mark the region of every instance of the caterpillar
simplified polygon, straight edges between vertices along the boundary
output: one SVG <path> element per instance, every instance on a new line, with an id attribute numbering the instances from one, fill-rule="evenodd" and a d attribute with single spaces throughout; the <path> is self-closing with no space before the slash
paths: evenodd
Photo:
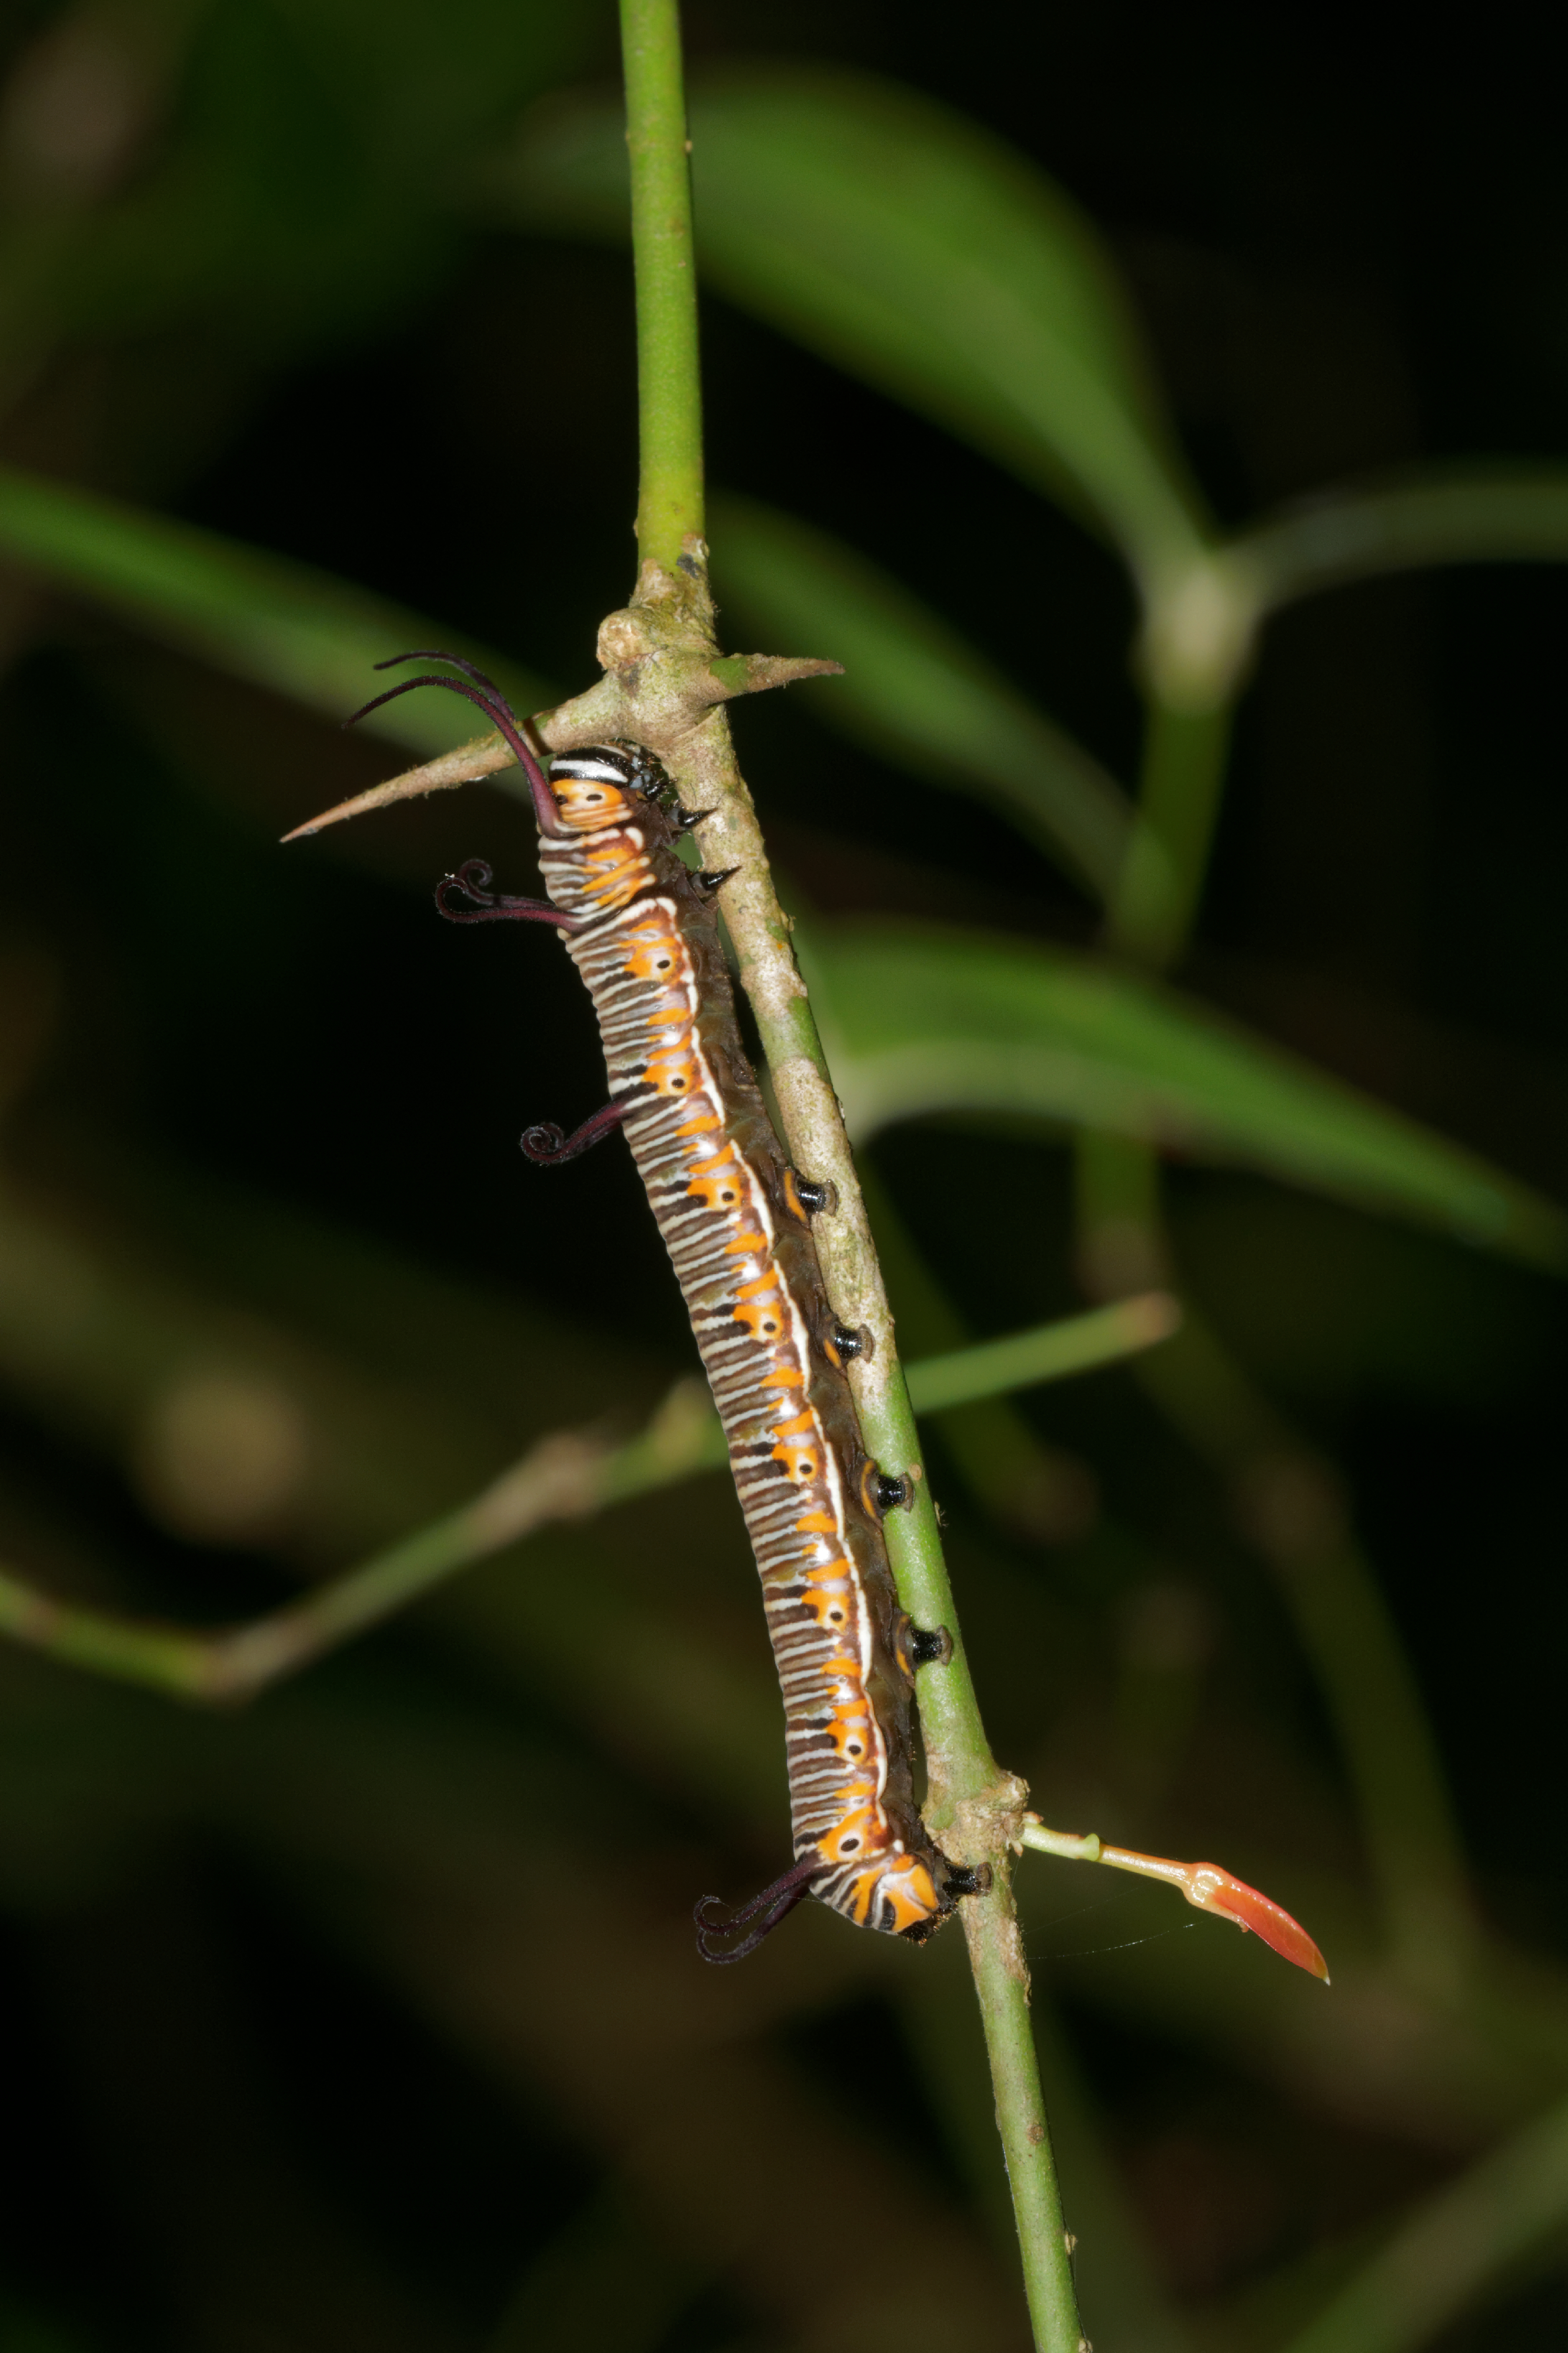
<path id="1" fill-rule="evenodd" d="M 466 695 L 492 719 L 527 776 L 541 835 L 545 902 L 495 893 L 489 867 L 473 859 L 437 886 L 437 907 L 453 922 L 533 921 L 557 927 L 595 1004 L 609 1074 L 610 1103 L 570 1134 L 546 1123 L 525 1131 L 521 1148 L 537 1166 L 566 1163 L 619 1127 L 625 1133 L 678 1277 L 728 1443 L 731 1471 L 757 1563 L 784 1704 L 795 1863 L 757 1895 L 727 1914 L 711 1895 L 696 1905 L 699 1951 L 713 1963 L 743 1959 L 808 1894 L 859 1925 L 921 1942 L 990 1873 L 952 1864 L 927 1835 L 913 1799 L 910 1702 L 916 1666 L 944 1663 L 952 1648 L 944 1630 L 915 1630 L 898 1606 L 880 1521 L 910 1498 L 907 1480 L 887 1477 L 866 1453 L 845 1368 L 869 1338 L 837 1323 L 827 1301 L 810 1224 L 831 1205 L 831 1187 L 804 1179 L 784 1156 L 742 1040 L 713 902 L 727 874 L 689 869 L 676 845 L 708 813 L 683 808 L 661 763 L 643 746 L 618 741 L 553 757 L 548 778 L 499 689 L 470 663 L 426 650 L 393 660 L 441 659 L 465 674 L 407 678 L 363 707 L 354 718 L 426 684 Z"/>

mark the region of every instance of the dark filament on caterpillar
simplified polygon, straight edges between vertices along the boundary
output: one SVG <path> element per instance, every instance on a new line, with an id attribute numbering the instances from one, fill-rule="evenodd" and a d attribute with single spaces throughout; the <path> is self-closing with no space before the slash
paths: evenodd
<path id="1" fill-rule="evenodd" d="M 548 839 L 560 839 L 562 834 L 559 811 L 539 759 L 524 734 L 521 723 L 495 682 L 466 659 L 422 648 L 374 665 L 380 671 L 414 659 L 435 659 L 464 672 L 466 680 L 426 674 L 403 681 L 367 702 L 342 724 L 352 726 L 374 710 L 409 691 L 429 684 L 458 693 L 483 711 L 502 735 L 527 778 L 540 829 Z"/>
<path id="2" fill-rule="evenodd" d="M 728 1964 L 749 1957 L 808 1893 L 812 1880 L 821 1874 L 824 1866 L 818 1854 L 806 1855 L 748 1903 L 732 1910 L 727 1917 L 714 1917 L 714 1908 L 721 1905 L 722 1898 L 706 1895 L 696 1905 L 693 1915 L 700 1957 L 715 1964 Z M 721 1940 L 754 1921 L 759 1923 L 740 1944 L 724 1950 Z"/>
<path id="3" fill-rule="evenodd" d="M 521 920 L 546 923 L 569 931 L 579 928 L 578 919 L 554 907 L 550 902 L 492 892 L 493 873 L 487 861 L 477 858 L 467 860 L 456 872 L 444 877 L 434 893 L 437 909 L 448 922 L 462 923 Z M 458 893 L 470 903 L 465 906 L 454 903 L 453 893 Z"/>

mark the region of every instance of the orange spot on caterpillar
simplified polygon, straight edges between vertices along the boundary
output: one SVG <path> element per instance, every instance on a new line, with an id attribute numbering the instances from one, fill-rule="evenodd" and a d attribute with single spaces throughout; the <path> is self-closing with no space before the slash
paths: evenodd
<path id="1" fill-rule="evenodd" d="M 822 1473 L 822 1457 L 815 1448 L 805 1447 L 795 1441 L 775 1446 L 772 1451 L 772 1459 L 778 1461 L 792 1482 L 802 1484 L 816 1481 Z"/>
<path id="2" fill-rule="evenodd" d="M 650 1057 L 643 1071 L 644 1081 L 663 1095 L 677 1095 L 696 1092 L 698 1075 L 696 1060 L 689 1048 L 676 1048 Z"/>
<path id="3" fill-rule="evenodd" d="M 689 1196 L 700 1200 L 710 1210 L 737 1207 L 742 1197 L 742 1186 L 739 1173 L 731 1162 L 721 1165 L 710 1172 L 707 1169 L 692 1177 L 686 1188 Z"/>
<path id="4" fill-rule="evenodd" d="M 784 1329 L 776 1293 L 770 1291 L 763 1299 L 738 1303 L 733 1309 L 733 1318 L 747 1326 L 758 1340 L 769 1340 L 778 1337 Z"/>
<path id="5" fill-rule="evenodd" d="M 791 1421 L 773 1425 L 773 1434 L 777 1438 L 794 1437 L 798 1435 L 817 1434 L 817 1425 L 815 1414 L 808 1409 Z"/>
<path id="6" fill-rule="evenodd" d="M 683 967 L 686 962 L 684 945 L 676 934 L 660 931 L 649 937 L 645 934 L 632 934 L 623 968 L 629 976 L 645 980 L 659 980 Z"/>

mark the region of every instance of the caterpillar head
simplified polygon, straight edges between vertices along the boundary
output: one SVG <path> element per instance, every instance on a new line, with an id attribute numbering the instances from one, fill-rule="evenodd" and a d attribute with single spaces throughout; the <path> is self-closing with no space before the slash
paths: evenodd
<path id="1" fill-rule="evenodd" d="M 674 787 L 660 761 L 644 747 L 627 742 L 588 746 L 554 756 L 550 765 L 550 785 L 562 825 L 568 832 L 586 832 L 628 821 L 649 803 L 666 807 L 675 797 Z"/>

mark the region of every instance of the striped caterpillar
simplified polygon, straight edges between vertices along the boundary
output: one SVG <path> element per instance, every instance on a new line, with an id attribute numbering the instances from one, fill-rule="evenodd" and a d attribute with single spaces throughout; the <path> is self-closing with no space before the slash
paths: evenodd
<path id="1" fill-rule="evenodd" d="M 912 1671 L 952 1654 L 946 1630 L 916 1631 L 899 1608 L 879 1523 L 910 1491 L 867 1458 L 844 1366 L 868 1339 L 837 1324 L 826 1298 L 809 1220 L 831 1204 L 830 1188 L 804 1181 L 784 1157 L 742 1041 L 712 902 L 727 874 L 692 871 L 675 845 L 707 813 L 682 809 L 662 764 L 639 745 L 617 742 L 553 757 L 548 780 L 505 700 L 482 672 L 451 656 L 410 654 L 451 662 L 465 679 L 433 674 L 401 681 L 354 716 L 422 685 L 440 686 L 475 702 L 500 731 L 528 779 L 541 834 L 547 902 L 494 894 L 489 867 L 471 860 L 437 888 L 437 905 L 452 921 L 529 920 L 556 926 L 595 1002 L 610 1078 L 610 1103 L 569 1136 L 551 1124 L 529 1128 L 521 1146 L 536 1165 L 564 1163 L 622 1126 L 675 1268 L 726 1435 L 736 1487 L 757 1561 L 784 1704 L 795 1864 L 727 1917 L 708 1896 L 696 1906 L 699 1949 L 711 1962 L 744 1958 L 808 1893 L 859 1925 L 921 1941 L 989 1874 L 951 1864 L 924 1831 L 911 1790 Z"/>

